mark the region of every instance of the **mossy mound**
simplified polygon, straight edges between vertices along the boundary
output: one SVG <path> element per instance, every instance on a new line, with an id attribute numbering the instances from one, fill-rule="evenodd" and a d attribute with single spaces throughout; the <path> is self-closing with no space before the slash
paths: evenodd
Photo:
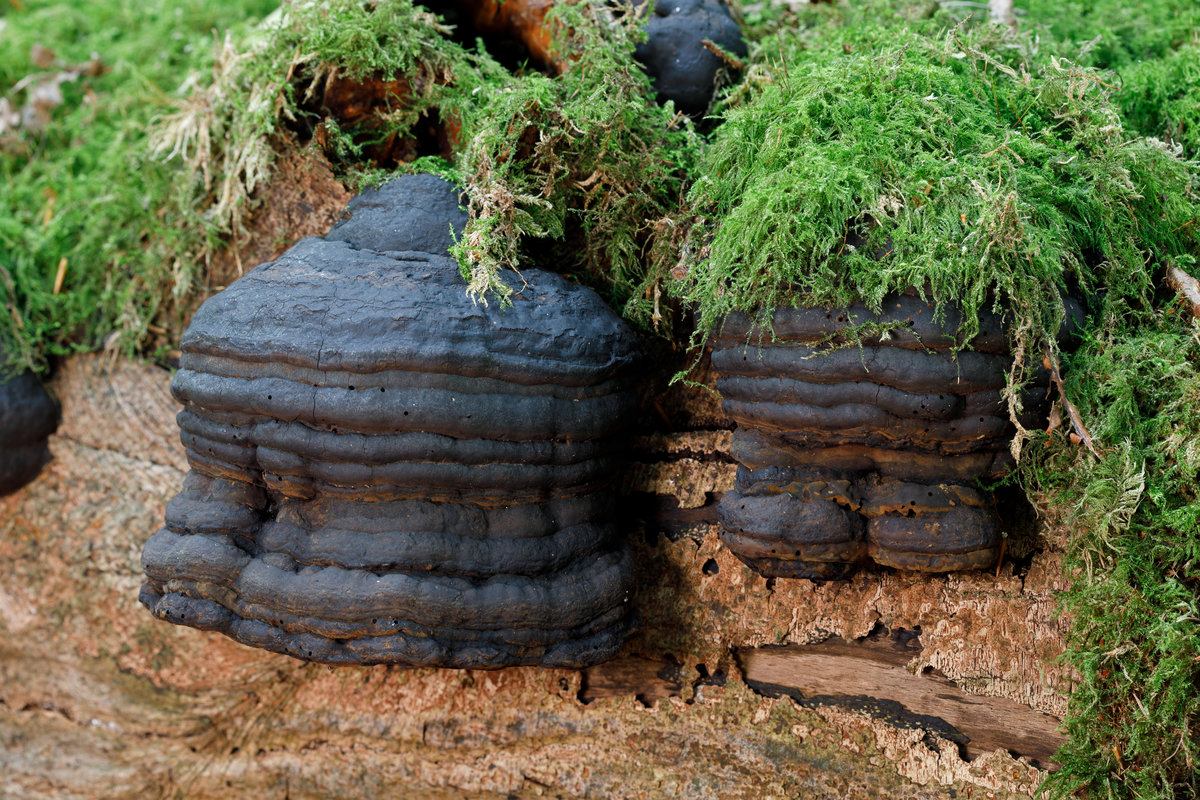
<path id="1" fill-rule="evenodd" d="M 979 310 L 991 305 L 1007 313 L 1015 350 L 1040 359 L 1062 323 L 1062 294 L 1071 291 L 1145 297 L 1153 285 L 1146 261 L 1190 263 L 1198 242 L 1192 221 L 1198 210 L 1191 171 L 1167 146 L 1127 135 L 1101 75 L 1057 58 L 1043 68 L 983 41 L 989 31 L 959 29 L 934 37 L 907 29 L 855 29 L 851 41 L 839 41 L 834 30 L 819 49 L 804 37 L 782 35 L 779 54 L 767 49 L 724 115 L 690 196 L 711 243 L 704 257 L 696 257 L 678 290 L 698 307 L 702 334 L 733 310 L 756 312 L 779 305 L 845 305 L 862 299 L 877 308 L 884 295 L 917 286 L 935 303 L 961 303 L 965 339 L 973 335 Z"/>

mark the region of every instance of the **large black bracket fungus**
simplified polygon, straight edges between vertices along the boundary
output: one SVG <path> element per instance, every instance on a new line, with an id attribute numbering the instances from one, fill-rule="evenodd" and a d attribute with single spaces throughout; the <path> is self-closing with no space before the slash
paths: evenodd
<path id="1" fill-rule="evenodd" d="M 1002 536 L 990 495 L 974 487 L 978 480 L 999 478 L 1012 467 L 1009 443 L 1014 433 L 1003 392 L 1012 363 L 1001 318 L 984 310 L 977 334 L 960 350 L 954 334 L 961 320 L 953 308 L 937 320 L 932 307 L 913 294 L 888 297 L 879 315 L 860 305 L 840 310 L 807 307 L 775 309 L 769 335 L 757 330 L 749 315 L 732 314 L 716 338 L 712 359 L 726 411 L 738 422 L 731 450 L 739 465 L 735 486 L 719 503 L 722 540 L 749 565 L 768 576 L 828 579 L 845 577 L 864 560 L 908 570 L 934 572 L 979 568 L 995 563 Z M 1033 426 L 1046 416 L 1048 375 L 1040 374 L 1024 392 L 1021 424 Z M 831 347 L 853 330 L 863 333 L 854 345 Z"/>
<path id="2" fill-rule="evenodd" d="M 26 372 L 8 376 L 0 372 L 0 496 L 15 491 L 36 477 L 42 468 L 50 459 L 47 437 L 57 428 L 59 416 L 58 407 L 32 373 Z M 0 364 L 4 353 L 0 350 Z"/>
<path id="3" fill-rule="evenodd" d="M 639 358 L 635 336 L 595 293 L 553 274 L 530 268 L 511 308 L 473 305 L 455 263 L 446 253 L 450 228 L 466 222 L 449 184 L 424 175 L 400 179 L 351 203 L 351 216 L 323 239 L 305 238 L 275 262 L 262 265 L 204 304 L 182 339 L 181 365 L 171 389 L 184 406 L 178 417 L 191 470 L 182 491 L 168 506 L 166 524 L 144 547 L 142 602 L 164 620 L 222 632 L 244 643 L 318 662 L 489 668 L 526 664 L 579 667 L 613 656 L 630 629 L 630 556 L 616 526 L 609 486 L 619 463 L 615 437 L 631 419 L 637 401 L 629 380 Z"/>
<path id="4" fill-rule="evenodd" d="M 646 23 L 647 40 L 636 47 L 635 56 L 644 66 L 659 96 L 674 101 L 677 108 L 692 116 L 700 115 L 708 108 L 713 96 L 717 74 L 723 64 L 722 59 L 702 44 L 707 40 L 733 54 L 745 57 L 747 48 L 738 25 L 731 15 L 727 5 L 719 0 L 655 0 L 654 7 Z"/>

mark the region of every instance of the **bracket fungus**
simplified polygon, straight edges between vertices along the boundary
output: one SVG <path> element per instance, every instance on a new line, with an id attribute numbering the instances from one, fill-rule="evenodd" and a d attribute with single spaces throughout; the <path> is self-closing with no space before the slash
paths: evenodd
<path id="1" fill-rule="evenodd" d="M 742 312 L 731 315 L 714 341 L 713 362 L 725 410 L 738 422 L 731 450 L 739 465 L 735 486 L 718 505 L 722 539 L 741 559 L 764 575 L 818 579 L 844 578 L 863 560 L 908 570 L 934 572 L 981 568 L 995 563 L 1002 537 L 991 496 L 975 486 L 977 481 L 999 478 L 1013 466 L 1009 447 L 1014 431 L 1004 394 L 1012 358 L 1000 316 L 987 311 L 980 313 L 978 333 L 961 350 L 953 333 L 961 321 L 953 308 L 936 321 L 934 307 L 908 293 L 886 298 L 880 315 L 859 304 L 840 311 L 809 307 L 775 309 L 772 320 L 773 339 L 756 346 L 753 319 Z M 1033 426 L 1046 417 L 1048 376 L 1043 372 L 1023 391 L 1020 424 Z M 874 325 L 880 333 L 843 338 Z"/>
<path id="2" fill-rule="evenodd" d="M 609 486 L 619 463 L 618 437 L 637 406 L 630 380 L 639 358 L 634 335 L 595 293 L 548 272 L 529 268 L 510 308 L 474 305 L 445 246 L 466 221 L 450 184 L 429 176 L 408 176 L 360 196 L 327 238 L 304 238 L 276 261 L 258 267 L 201 306 L 185 335 L 172 393 L 185 405 L 178 418 L 191 472 L 143 554 L 142 602 L 160 619 L 224 633 L 243 643 L 318 662 L 488 668 L 528 664 L 577 668 L 613 656 L 631 628 L 631 559 L 617 528 Z"/>
<path id="3" fill-rule="evenodd" d="M 47 438 L 57 428 L 59 415 L 58 407 L 32 373 L 25 372 L 7 377 L 0 377 L 0 496 L 11 493 L 33 480 L 50 458 Z M 4 353 L 0 350 L 0 363 Z"/>

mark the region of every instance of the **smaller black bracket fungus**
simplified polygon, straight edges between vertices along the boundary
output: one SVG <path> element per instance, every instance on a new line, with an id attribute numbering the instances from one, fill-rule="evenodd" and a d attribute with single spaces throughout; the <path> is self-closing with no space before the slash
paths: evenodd
<path id="1" fill-rule="evenodd" d="M 738 25 L 732 17 L 726 4 L 718 0 L 657 0 L 646 24 L 647 40 L 638 46 L 634 55 L 644 66 L 659 96 L 673 101 L 678 109 L 692 116 L 703 114 L 711 102 L 718 72 L 723 65 L 722 59 L 703 44 L 706 40 L 737 56 L 746 56 L 747 48 Z"/>
<path id="2" fill-rule="evenodd" d="M 33 374 L 27 372 L 8 376 L 0 375 L 0 496 L 15 491 L 36 477 L 42 468 L 51 458 L 46 438 L 57 428 L 59 417 L 58 407 Z M 0 350 L 0 363 L 4 353 Z"/>
<path id="3" fill-rule="evenodd" d="M 914 295 L 888 297 L 878 315 L 858 304 L 847 309 L 781 308 L 772 313 L 772 337 L 755 338 L 753 321 L 744 314 L 731 315 L 716 338 L 712 359 L 725 409 L 737 422 L 731 452 L 740 463 L 734 489 L 722 497 L 719 509 L 722 540 L 743 560 L 766 576 L 823 579 L 844 577 L 864 560 L 908 570 L 934 572 L 981 568 L 995 562 L 1002 534 L 990 497 L 972 487 L 978 479 L 996 479 L 1012 467 L 1008 446 L 1014 431 L 1003 395 L 1012 361 L 1000 316 L 984 311 L 977 334 L 960 351 L 955 335 L 961 321 L 954 308 L 937 320 L 932 307 Z M 1022 424 L 1033 426 L 1045 417 L 1048 376 L 1040 373 L 1025 392 Z M 851 346 L 830 346 L 864 331 Z"/>
<path id="4" fill-rule="evenodd" d="M 491 668 L 527 664 L 578 668 L 613 656 L 631 628 L 631 559 L 616 523 L 610 486 L 618 463 L 618 438 L 637 406 L 631 378 L 639 356 L 633 332 L 594 293 L 555 274 L 529 268 L 510 308 L 475 305 L 467 297 L 457 263 L 446 255 L 451 230 L 466 222 L 451 185 L 430 176 L 408 176 L 365 194 L 350 205 L 350 216 L 323 239 L 305 238 L 276 261 L 258 267 L 204 304 L 183 337 L 181 362 L 171 390 L 184 405 L 178 421 L 192 472 L 167 510 L 166 525 L 144 547 L 142 601 L 160 619 L 225 633 L 246 644 L 324 663 L 392 663 L 440 667 Z"/>

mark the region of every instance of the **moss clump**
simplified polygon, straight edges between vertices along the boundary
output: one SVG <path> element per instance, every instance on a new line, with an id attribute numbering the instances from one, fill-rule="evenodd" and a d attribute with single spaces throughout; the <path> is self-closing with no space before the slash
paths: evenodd
<path id="1" fill-rule="evenodd" d="M 1111 296 L 1077 353 L 1068 356 L 1067 390 L 1102 449 L 1100 459 L 1073 445 L 1059 431 L 1026 464 L 1025 478 L 1071 526 L 1067 567 L 1076 576 L 1062 603 L 1072 621 L 1068 658 L 1081 677 L 1071 696 L 1067 726 L 1070 738 L 1058 756 L 1064 767 L 1046 783 L 1053 797 L 1182 798 L 1200 795 L 1200 512 L 1200 325 L 1180 303 L 1168 301 L 1146 305 Z"/>
<path id="2" fill-rule="evenodd" d="M 190 69 L 202 69 L 212 62 L 211 33 L 265 13 L 274 5 L 267 1 L 230 3 L 105 0 L 18 3 L 0 19 L 0 95 L 15 108 L 31 103 L 31 88 L 46 81 L 57 84 L 62 102 L 47 109 L 41 126 L 16 125 L 0 134 L 0 275 L 0 348 L 14 361 L 40 366 L 47 355 L 96 349 L 114 333 L 130 344 L 144 340 L 156 318 L 170 306 L 175 286 L 200 238 L 189 218 L 192 209 L 176 191 L 177 174 L 150 157 L 145 129 Z M 79 71 L 95 58 L 96 68 Z"/>
<path id="3" fill-rule="evenodd" d="M 1121 71 L 1122 85 L 1118 97 L 1126 123 L 1129 127 L 1180 145 L 1189 158 L 1200 158 L 1200 43 L 1185 46 L 1162 58 L 1131 65 Z"/>
<path id="4" fill-rule="evenodd" d="M 1193 39 L 1200 22 L 1200 8 L 1191 0 L 1143 0 L 1133 3 L 1122 0 L 1064 0 L 1052 4 L 1019 1 L 1015 4 L 1028 13 L 1020 19 L 1023 26 L 1043 31 L 1052 49 L 1064 54 L 1073 54 L 1099 68 L 1119 70 L 1129 65 L 1165 57 Z"/>
<path id="5" fill-rule="evenodd" d="M 313 102 L 324 81 L 335 75 L 352 82 L 405 80 L 406 95 L 394 97 L 381 126 L 370 133 L 377 138 L 408 129 L 420 115 L 441 102 L 450 85 L 472 76 L 475 65 L 468 53 L 445 37 L 448 30 L 430 13 L 405 0 L 389 0 L 368 4 L 346 0 L 318 3 L 286 2 L 240 47 L 227 37 L 208 80 L 196 74 L 184 85 L 178 110 L 162 119 L 155 133 L 156 154 L 182 161 L 191 180 L 190 204 L 202 214 L 210 230 L 225 234 L 239 227 L 252 207 L 253 192 L 268 179 L 279 150 L 296 144 L 283 135 L 291 128 L 308 132 L 322 125 L 328 151 L 333 155 L 354 156 L 362 151 L 360 131 L 342 126 Z"/>
<path id="6" fill-rule="evenodd" d="M 534 72 L 513 76 L 481 96 L 472 94 L 454 107 L 468 136 L 456 168 L 469 195 L 472 218 L 456 251 L 470 281 L 469 293 L 482 299 L 493 292 L 504 298 L 512 291 L 502 273 L 523 263 L 523 244 L 531 237 L 559 242 L 541 250 L 540 259 L 601 289 L 633 321 L 658 328 L 665 320 L 659 300 L 667 266 L 664 259 L 650 267 L 655 234 L 670 236 L 669 226 L 655 226 L 679 207 L 696 162 L 701 142 L 689 119 L 667 104 L 661 107 L 652 98 L 649 80 L 632 57 L 637 43 L 643 36 L 639 13 L 619 15 L 594 5 L 569 3 L 556 6 L 547 18 L 556 33 L 561 71 L 553 76 Z"/>
<path id="7" fill-rule="evenodd" d="M 938 38 L 905 29 L 858 28 L 815 49 L 803 39 L 781 36 L 781 57 L 766 48 L 718 130 L 690 196 L 711 239 L 706 258 L 697 258 L 678 290 L 698 305 L 701 331 L 708 330 L 733 309 L 756 311 L 783 304 L 843 304 L 859 298 L 877 306 L 887 293 L 918 286 L 935 303 L 957 302 L 966 312 L 969 338 L 976 310 L 992 302 L 1009 313 L 1017 352 L 1052 351 L 1062 312 L 1061 294 L 1068 291 L 1146 296 L 1152 286 L 1146 259 L 1192 259 L 1196 205 L 1189 168 L 1162 145 L 1127 136 L 1102 75 L 1056 58 L 1039 70 L 994 29 L 954 30 Z"/>
<path id="8" fill-rule="evenodd" d="M 1200 89 L 1200 7 L 1189 0 L 1150 0 L 1135 4 L 1105 0 L 1059 4 L 1032 4 L 1025 24 L 1054 44 L 1050 48 L 1083 64 L 1116 72 L 1108 81 L 1118 88 L 1113 98 L 1121 110 L 1126 128 L 1182 145 L 1189 158 L 1200 156 Z"/>

